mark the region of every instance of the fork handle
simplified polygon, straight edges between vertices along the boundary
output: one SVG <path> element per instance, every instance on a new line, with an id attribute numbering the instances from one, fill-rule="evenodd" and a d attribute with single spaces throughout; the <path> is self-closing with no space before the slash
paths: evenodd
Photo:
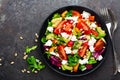
<path id="1" fill-rule="evenodd" d="M 114 33 L 114 31 L 111 35 L 110 33 L 110 36 L 112 43 L 113 52 L 115 64 L 115 68 L 114 75 L 118 74 L 116 73 L 119 72 L 120 74 L 120 62 L 118 57 L 119 57 L 115 49 L 115 46 L 112 36 Z"/>
<path id="2" fill-rule="evenodd" d="M 114 75 L 118 74 L 116 73 L 119 72 L 120 72 L 120 62 L 119 62 L 117 54 L 115 49 L 113 45 L 113 50 L 115 63 L 115 68 Z"/>

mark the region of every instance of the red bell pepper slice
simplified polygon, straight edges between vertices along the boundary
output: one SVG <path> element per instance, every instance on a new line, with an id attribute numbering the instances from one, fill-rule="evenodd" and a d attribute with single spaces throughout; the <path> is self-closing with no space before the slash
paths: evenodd
<path id="1" fill-rule="evenodd" d="M 58 49 L 58 53 L 63 60 L 67 60 L 67 55 L 64 49 L 64 46 L 60 45 L 56 48 Z"/>
<path id="2" fill-rule="evenodd" d="M 98 36 L 98 32 L 94 30 L 91 30 L 91 33 L 97 37 Z"/>
<path id="3" fill-rule="evenodd" d="M 95 16 L 89 16 L 89 20 L 92 21 L 96 20 L 95 19 Z"/>
<path id="4" fill-rule="evenodd" d="M 82 18 L 81 14 L 77 11 L 76 10 L 72 10 L 72 16 L 79 16 L 77 17 Z"/>
<path id="5" fill-rule="evenodd" d="M 78 50 L 78 53 L 80 57 L 83 57 L 85 54 L 88 48 L 88 46 L 83 46 L 82 48 Z"/>
<path id="6" fill-rule="evenodd" d="M 105 42 L 101 39 L 100 39 L 95 43 L 94 47 L 95 51 L 99 51 L 102 50 L 105 44 Z"/>

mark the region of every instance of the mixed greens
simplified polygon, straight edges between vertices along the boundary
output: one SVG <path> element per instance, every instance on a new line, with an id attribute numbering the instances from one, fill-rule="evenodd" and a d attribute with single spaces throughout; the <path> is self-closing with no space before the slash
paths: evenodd
<path id="1" fill-rule="evenodd" d="M 45 67 L 44 63 L 43 65 L 41 61 L 33 56 L 30 56 L 27 58 L 28 68 L 32 70 L 32 72 L 36 72 L 34 71 L 39 70 L 46 68 Z M 28 47 L 28 45 L 25 49 L 26 54 L 28 54 L 33 51 L 36 50 L 37 46 L 35 45 L 36 46 Z"/>
<path id="2" fill-rule="evenodd" d="M 47 54 L 49 59 L 51 63 L 60 69 L 64 70 L 63 71 L 67 70 L 71 72 L 75 72 L 88 70 L 93 68 L 93 65 L 102 60 L 103 58 L 102 54 L 104 53 L 106 42 L 104 38 L 106 35 L 105 31 L 101 28 L 101 25 L 97 22 L 95 20 L 96 17 L 88 12 L 84 11 L 81 14 L 79 11 L 73 10 L 67 11 L 67 10 L 62 13 L 57 13 L 53 15 L 52 20 L 48 20 L 48 25 L 45 34 L 41 39 L 42 43 L 44 43 L 45 54 Z"/>

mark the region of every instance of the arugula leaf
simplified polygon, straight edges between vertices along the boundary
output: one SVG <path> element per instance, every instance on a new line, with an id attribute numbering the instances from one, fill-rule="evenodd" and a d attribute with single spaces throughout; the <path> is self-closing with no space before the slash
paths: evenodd
<path id="1" fill-rule="evenodd" d="M 52 26 L 52 22 L 48 21 L 48 26 Z"/>
<path id="2" fill-rule="evenodd" d="M 41 38 L 41 42 L 44 43 L 47 41 L 45 36 L 44 36 Z"/>
<path id="3" fill-rule="evenodd" d="M 45 65 L 41 64 L 43 63 L 37 59 L 33 56 L 31 56 L 27 58 L 27 61 L 29 65 L 29 67 L 28 65 L 29 69 L 33 70 L 31 71 L 34 72 L 36 70 L 40 70 L 45 68 Z"/>
<path id="4" fill-rule="evenodd" d="M 94 57 L 92 57 L 88 60 L 88 64 L 93 64 L 97 63 L 97 59 L 96 61 Z"/>
<path id="5" fill-rule="evenodd" d="M 29 47 L 27 46 L 25 50 L 26 51 L 26 55 L 27 54 L 36 49 L 38 47 L 36 46 Z"/>
<path id="6" fill-rule="evenodd" d="M 68 13 L 67 11 L 66 17 L 71 17 L 72 15 L 72 10 L 71 9 Z"/>
<path id="7" fill-rule="evenodd" d="M 79 62 L 79 58 L 80 58 L 78 54 L 77 53 L 73 55 L 68 55 L 68 65 L 70 66 L 74 66 Z"/>
<path id="8" fill-rule="evenodd" d="M 84 71 L 86 68 L 87 67 L 83 64 L 79 66 L 79 69 L 82 71 Z"/>

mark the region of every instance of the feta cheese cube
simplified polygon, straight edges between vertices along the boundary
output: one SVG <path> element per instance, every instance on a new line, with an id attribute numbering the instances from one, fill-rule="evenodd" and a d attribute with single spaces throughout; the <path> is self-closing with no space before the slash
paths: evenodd
<path id="1" fill-rule="evenodd" d="M 66 38 L 70 37 L 69 36 L 67 33 L 63 32 L 61 34 L 62 37 Z"/>
<path id="2" fill-rule="evenodd" d="M 49 27 L 46 29 L 50 32 L 53 32 L 53 27 Z"/>
<path id="3" fill-rule="evenodd" d="M 93 46 L 89 46 L 90 51 L 93 52 L 94 52 L 94 47 Z"/>
<path id="4" fill-rule="evenodd" d="M 83 10 L 82 17 L 86 19 L 90 17 L 88 16 L 92 15 L 88 12 L 84 11 Z"/>
<path id="5" fill-rule="evenodd" d="M 65 50 L 67 54 L 71 54 L 71 52 L 72 52 L 70 47 L 65 47 L 64 50 Z"/>
<path id="6" fill-rule="evenodd" d="M 90 26 L 91 29 L 94 29 L 98 26 L 94 23 L 96 22 L 92 22 Z"/>
<path id="7" fill-rule="evenodd" d="M 59 54 L 54 52 L 50 52 L 50 54 L 54 55 L 58 57 L 59 57 Z"/>
<path id="8" fill-rule="evenodd" d="M 50 40 L 48 40 L 45 44 L 45 46 L 51 46 L 52 45 L 52 41 Z"/>
<path id="9" fill-rule="evenodd" d="M 80 58 L 79 62 L 80 64 L 84 64 L 88 63 L 88 59 L 85 59 L 81 60 Z"/>
<path id="10" fill-rule="evenodd" d="M 102 55 L 99 55 L 96 60 L 101 61 L 103 59 Z"/>
<path id="11" fill-rule="evenodd" d="M 94 37 L 90 37 L 92 38 L 88 41 L 88 45 L 90 46 L 92 46 L 96 43 L 96 39 Z"/>
<path id="12" fill-rule="evenodd" d="M 67 60 L 62 60 L 61 64 L 62 63 L 63 64 L 67 64 Z"/>
<path id="13" fill-rule="evenodd" d="M 75 21 L 72 23 L 75 24 L 78 22 L 78 16 L 74 16 L 72 17 L 68 17 L 64 18 L 66 19 Z"/>
<path id="14" fill-rule="evenodd" d="M 77 39 L 75 35 L 74 34 L 71 38 L 72 41 L 77 41 Z"/>

